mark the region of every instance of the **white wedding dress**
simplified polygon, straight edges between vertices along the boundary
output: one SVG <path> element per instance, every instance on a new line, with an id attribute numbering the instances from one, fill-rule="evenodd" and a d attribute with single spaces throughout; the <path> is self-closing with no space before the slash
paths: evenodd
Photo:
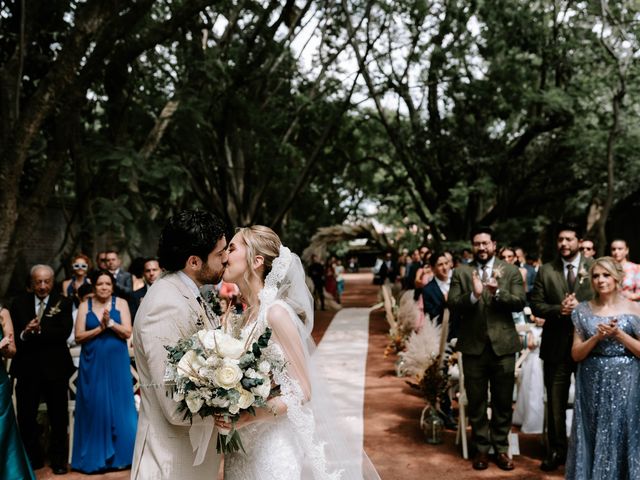
<path id="1" fill-rule="evenodd" d="M 282 356 L 286 363 L 285 371 L 273 373 L 281 389 L 280 399 L 287 407 L 286 414 L 250 424 L 238 430 L 245 450 L 224 456 L 224 480 L 334 480 L 379 479 L 375 469 L 362 450 L 362 446 L 351 440 L 348 433 L 342 430 L 344 423 L 335 409 L 314 363 L 312 352 L 316 348 L 310 335 L 313 324 L 313 299 L 304 281 L 304 272 L 300 260 L 285 247 L 281 247 L 280 255 L 274 262 L 260 295 L 260 308 L 255 322 L 244 327 L 245 334 L 253 330 L 252 338 L 258 338 L 268 326 L 272 331 L 272 341 L 263 354 Z"/>

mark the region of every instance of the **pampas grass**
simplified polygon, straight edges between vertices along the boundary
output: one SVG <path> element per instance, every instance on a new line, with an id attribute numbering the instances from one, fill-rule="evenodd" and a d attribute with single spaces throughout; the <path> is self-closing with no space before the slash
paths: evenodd
<path id="1" fill-rule="evenodd" d="M 427 317 L 423 326 L 419 332 L 412 333 L 407 342 L 405 351 L 399 354 L 403 362 L 403 369 L 407 375 L 415 378 L 420 383 L 426 371 L 438 358 L 440 351 L 441 326 L 437 324 L 437 319 L 432 320 Z"/>

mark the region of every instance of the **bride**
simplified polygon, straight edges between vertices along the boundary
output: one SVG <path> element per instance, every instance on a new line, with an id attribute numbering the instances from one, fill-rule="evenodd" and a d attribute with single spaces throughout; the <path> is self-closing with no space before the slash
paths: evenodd
<path id="1" fill-rule="evenodd" d="M 239 327 L 246 333 L 252 331 L 256 338 L 268 327 L 272 329 L 273 348 L 285 359 L 287 368 L 275 378 L 281 389 L 281 395 L 270 400 L 266 408 L 256 409 L 256 416 L 244 412 L 236 425 L 241 437 L 245 451 L 224 455 L 224 480 L 277 479 L 281 480 L 308 479 L 379 479 L 375 469 L 362 450 L 350 437 L 332 406 L 328 389 L 324 386 L 313 356 L 315 345 L 311 337 L 313 326 L 313 298 L 305 282 L 305 274 L 300 259 L 282 244 L 276 233 L 263 225 L 239 229 L 230 243 L 224 281 L 237 284 L 248 308 Z M 216 417 L 216 426 L 228 429 L 232 426 L 221 417 Z"/>

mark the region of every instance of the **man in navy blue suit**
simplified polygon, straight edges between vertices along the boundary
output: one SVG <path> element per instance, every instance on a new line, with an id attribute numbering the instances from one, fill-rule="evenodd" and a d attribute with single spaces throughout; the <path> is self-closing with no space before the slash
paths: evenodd
<path id="1" fill-rule="evenodd" d="M 444 252 L 436 252 L 428 259 L 434 274 L 433 279 L 424 287 L 422 291 L 424 311 L 432 319 L 438 317 L 438 323 L 441 323 L 443 311 L 446 307 L 447 298 L 451 281 L 451 275 L 452 271 L 450 262 Z M 448 339 L 457 338 L 457 330 L 458 324 L 456 315 L 450 317 Z"/>

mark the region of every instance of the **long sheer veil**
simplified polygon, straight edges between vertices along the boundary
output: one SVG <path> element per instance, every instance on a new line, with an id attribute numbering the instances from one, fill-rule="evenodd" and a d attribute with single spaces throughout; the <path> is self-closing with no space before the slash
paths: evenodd
<path id="1" fill-rule="evenodd" d="M 314 301 L 306 283 L 306 276 L 300 258 L 283 245 L 280 249 L 280 256 L 273 262 L 272 271 L 267 277 L 264 288 L 260 293 L 261 307 L 264 311 L 275 302 L 285 305 L 295 319 L 299 319 L 297 329 L 303 344 L 306 365 L 311 385 L 311 399 L 309 403 L 313 413 L 314 428 L 313 443 L 324 447 L 324 457 L 322 465 L 326 459 L 326 475 L 320 474 L 309 465 L 305 465 L 305 478 L 339 478 L 343 480 L 375 480 L 380 478 L 371 462 L 358 442 L 358 436 L 349 430 L 345 415 L 338 411 L 337 404 L 333 399 L 331 390 L 316 363 L 314 354 L 316 345 L 311 335 L 314 321 Z M 341 471 L 339 477 L 336 471 Z"/>

